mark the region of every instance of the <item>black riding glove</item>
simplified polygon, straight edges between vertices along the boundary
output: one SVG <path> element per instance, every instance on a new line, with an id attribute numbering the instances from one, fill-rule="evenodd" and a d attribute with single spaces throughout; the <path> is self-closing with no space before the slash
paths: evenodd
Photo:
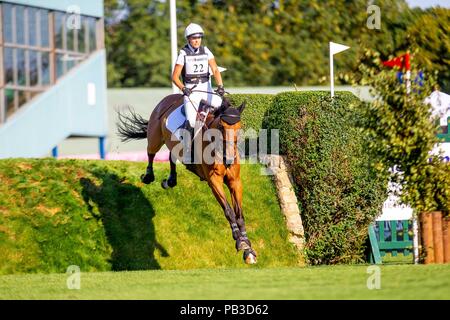
<path id="1" fill-rule="evenodd" d="M 188 96 L 192 93 L 192 89 L 185 87 L 184 86 L 182 90 L 183 94 L 183 95 Z"/>
<path id="2" fill-rule="evenodd" d="M 216 92 L 219 96 L 223 97 L 225 93 L 224 87 L 225 86 L 221 85 L 217 88 Z"/>

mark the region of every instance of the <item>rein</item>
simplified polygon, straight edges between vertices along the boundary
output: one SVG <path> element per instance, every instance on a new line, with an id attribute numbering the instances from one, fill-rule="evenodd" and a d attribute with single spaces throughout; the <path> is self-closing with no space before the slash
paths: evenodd
<path id="1" fill-rule="evenodd" d="M 192 90 L 192 92 L 198 92 L 210 94 L 221 96 L 217 93 L 215 92 L 206 91 L 202 90 Z M 225 91 L 226 94 L 230 94 L 229 92 Z"/>
<path id="2" fill-rule="evenodd" d="M 222 161 L 225 166 L 228 167 L 236 160 L 237 154 L 237 137 L 234 137 L 236 138 L 232 140 L 222 139 L 223 149 L 224 152 Z M 231 164 L 227 164 L 226 160 L 226 145 L 227 141 L 228 143 L 233 142 L 234 146 L 233 160 Z M 222 132 L 222 138 L 225 134 L 223 125 L 220 123 L 222 116 L 225 116 L 231 118 L 239 118 L 240 120 L 240 115 L 227 114 L 229 115 L 220 114 L 219 117 L 219 123 L 217 128 Z M 214 92 L 207 91 L 201 90 L 193 90 L 190 92 L 198 92 L 216 95 L 220 96 L 218 93 Z M 207 126 L 206 121 L 207 117 L 209 113 L 209 111 L 205 116 L 205 121 L 203 125 L 204 129 L 208 129 L 208 125 L 212 125 L 210 124 L 215 120 L 213 119 Z M 194 108 L 197 114 L 198 115 L 200 114 L 199 113 L 198 109 L 192 101 L 188 95 L 187 97 Z M 224 92 L 228 94 L 230 93 L 228 92 Z M 196 86 L 192 87 L 195 88 Z M 195 137 L 195 132 L 194 135 Z"/>

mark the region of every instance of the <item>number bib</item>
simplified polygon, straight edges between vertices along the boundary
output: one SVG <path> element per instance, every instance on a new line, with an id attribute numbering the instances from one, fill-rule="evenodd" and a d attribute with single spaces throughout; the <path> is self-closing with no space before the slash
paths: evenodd
<path id="1" fill-rule="evenodd" d="M 185 58 L 185 73 L 186 77 L 196 77 L 203 76 L 208 73 L 209 69 L 208 59 L 208 55 L 204 54 L 202 55 L 192 55 L 190 56 L 186 55 Z"/>

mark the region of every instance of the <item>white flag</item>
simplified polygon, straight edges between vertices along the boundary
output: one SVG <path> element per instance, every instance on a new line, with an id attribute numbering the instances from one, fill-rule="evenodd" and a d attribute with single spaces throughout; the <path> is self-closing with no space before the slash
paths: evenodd
<path id="1" fill-rule="evenodd" d="M 329 55 L 330 63 L 330 87 L 331 97 L 334 97 L 334 75 L 333 56 L 336 54 L 346 50 L 350 48 L 350 47 L 332 42 L 329 42 L 330 56 Z"/>
<path id="2" fill-rule="evenodd" d="M 351 47 L 347 46 L 332 42 L 329 42 L 330 51 L 331 55 L 333 55 L 341 52 L 346 50 L 350 48 Z"/>
<path id="3" fill-rule="evenodd" d="M 218 66 L 218 69 L 220 73 L 221 73 L 227 70 L 228 69 Z M 213 75 L 211 67 L 209 67 L 209 72 L 211 78 Z"/>

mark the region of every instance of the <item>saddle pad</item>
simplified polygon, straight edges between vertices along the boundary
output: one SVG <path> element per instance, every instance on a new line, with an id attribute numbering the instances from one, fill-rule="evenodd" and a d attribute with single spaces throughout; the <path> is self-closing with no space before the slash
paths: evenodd
<path id="1" fill-rule="evenodd" d="M 180 134 L 180 130 L 176 130 L 183 126 L 186 120 L 186 118 L 183 112 L 182 113 L 183 104 L 182 104 L 173 111 L 168 117 L 166 121 L 166 127 L 171 133 L 175 135 L 177 139 L 181 141 Z"/>

